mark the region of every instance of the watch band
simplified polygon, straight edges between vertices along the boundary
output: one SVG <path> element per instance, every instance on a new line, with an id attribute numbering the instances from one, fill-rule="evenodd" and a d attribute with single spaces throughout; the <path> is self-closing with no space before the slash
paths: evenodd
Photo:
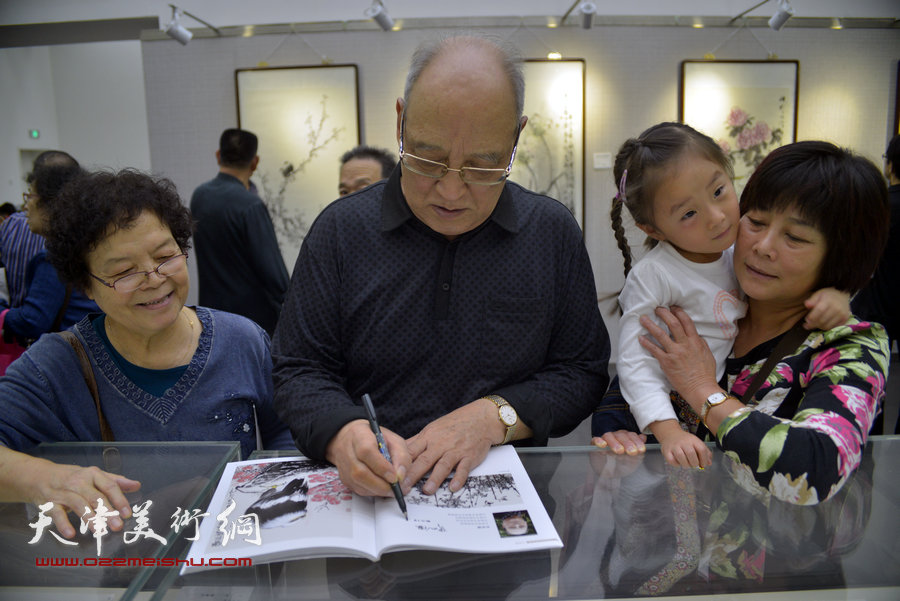
<path id="1" fill-rule="evenodd" d="M 512 438 L 518 425 L 518 417 L 516 413 L 516 422 L 511 425 L 507 425 L 500 416 L 499 412 L 502 411 L 502 407 L 507 406 L 515 413 L 515 409 L 502 397 L 498 395 L 492 394 L 483 397 L 493 402 L 498 407 L 498 418 L 506 428 L 506 432 L 503 440 L 499 445 L 507 444 Z"/>
<path id="2" fill-rule="evenodd" d="M 703 424 L 711 432 L 706 422 L 709 411 L 713 408 L 723 403 L 729 399 L 737 399 L 736 397 L 730 394 L 718 392 L 711 395 L 707 398 L 702 407 L 700 415 L 700 419 Z"/>

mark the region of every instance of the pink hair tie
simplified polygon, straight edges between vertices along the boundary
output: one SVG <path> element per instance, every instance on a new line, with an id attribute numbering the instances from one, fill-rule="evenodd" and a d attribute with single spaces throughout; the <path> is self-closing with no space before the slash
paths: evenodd
<path id="1" fill-rule="evenodd" d="M 626 201 L 626 195 L 625 193 L 627 176 L 628 172 L 626 168 L 624 171 L 619 183 L 617 198 L 623 203 L 627 202 Z"/>

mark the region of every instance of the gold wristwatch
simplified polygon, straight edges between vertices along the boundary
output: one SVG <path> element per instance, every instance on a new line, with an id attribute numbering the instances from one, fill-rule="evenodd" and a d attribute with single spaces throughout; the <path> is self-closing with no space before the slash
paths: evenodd
<path id="1" fill-rule="evenodd" d="M 515 410 L 505 399 L 498 395 L 486 395 L 485 398 L 493 402 L 498 408 L 498 417 L 500 421 L 506 428 L 506 433 L 501 445 L 509 442 L 512 438 L 515 432 L 518 422 L 518 416 Z"/>
<path id="2" fill-rule="evenodd" d="M 708 396 L 702 407 L 700 418 L 701 422 L 706 426 L 706 421 L 709 411 L 714 407 L 719 405 L 730 398 L 736 398 L 723 392 L 717 392 Z"/>

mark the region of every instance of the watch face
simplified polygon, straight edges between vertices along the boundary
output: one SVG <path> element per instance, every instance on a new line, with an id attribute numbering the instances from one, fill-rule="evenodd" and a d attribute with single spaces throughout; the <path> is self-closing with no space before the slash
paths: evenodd
<path id="1" fill-rule="evenodd" d="M 512 426 L 516 424 L 517 420 L 517 415 L 515 411 L 512 407 L 508 405 L 504 405 L 499 408 L 499 415 L 501 420 L 504 424 L 508 426 Z"/>
<path id="2" fill-rule="evenodd" d="M 710 406 L 714 406 L 719 404 L 728 398 L 726 394 L 718 392 L 711 395 L 707 398 L 707 402 Z"/>

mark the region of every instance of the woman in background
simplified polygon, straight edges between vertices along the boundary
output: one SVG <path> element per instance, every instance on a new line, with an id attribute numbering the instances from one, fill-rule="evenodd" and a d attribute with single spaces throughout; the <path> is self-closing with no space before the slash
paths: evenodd
<path id="1" fill-rule="evenodd" d="M 4 310 L 0 317 L 4 338 L 10 340 L 14 339 L 24 347 L 44 333 L 67 329 L 82 319 L 87 313 L 98 310 L 97 305 L 74 287 L 61 281 L 56 270 L 47 259 L 47 250 L 41 250 L 30 259 L 25 270 L 25 297 L 20 305 Z M 25 207 L 29 228 L 35 234 L 46 237 L 49 227 L 49 214 L 59 202 L 60 193 L 67 185 L 83 173 L 77 161 L 66 153 L 53 151 L 39 156 L 28 179 L 30 189 Z"/>

